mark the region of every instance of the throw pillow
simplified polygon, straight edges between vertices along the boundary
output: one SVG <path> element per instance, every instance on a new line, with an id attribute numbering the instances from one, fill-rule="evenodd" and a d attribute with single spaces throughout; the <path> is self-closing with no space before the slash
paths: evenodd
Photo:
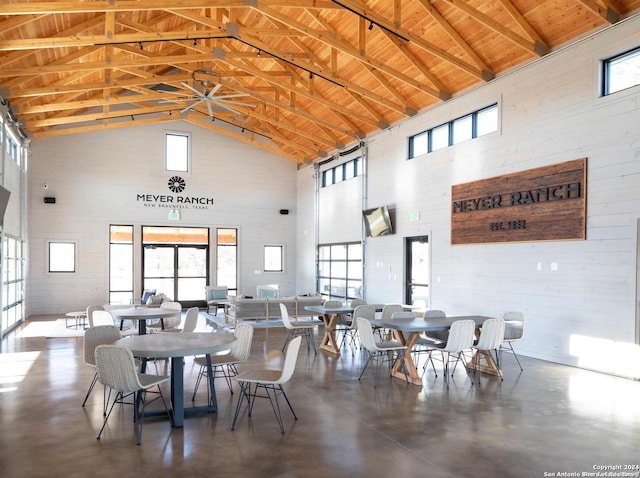
<path id="1" fill-rule="evenodd" d="M 145 289 L 143 292 L 143 294 L 141 302 L 142 304 L 146 304 L 148 303 L 150 298 L 155 295 L 156 291 L 157 290 L 149 290 Z"/>
<path id="2" fill-rule="evenodd" d="M 212 300 L 223 300 L 227 299 L 227 294 L 226 290 L 212 290 Z"/>

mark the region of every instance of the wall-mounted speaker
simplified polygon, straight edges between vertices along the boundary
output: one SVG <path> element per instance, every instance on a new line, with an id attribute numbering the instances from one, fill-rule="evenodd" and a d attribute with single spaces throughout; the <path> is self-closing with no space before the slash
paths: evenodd
<path id="1" fill-rule="evenodd" d="M 55 204 L 56 202 L 56 198 L 54 197 L 44 197 L 44 203 L 49 204 Z"/>
<path id="2" fill-rule="evenodd" d="M 289 214 L 289 210 L 287 209 L 282 209 L 279 211 L 281 215 L 285 215 Z"/>

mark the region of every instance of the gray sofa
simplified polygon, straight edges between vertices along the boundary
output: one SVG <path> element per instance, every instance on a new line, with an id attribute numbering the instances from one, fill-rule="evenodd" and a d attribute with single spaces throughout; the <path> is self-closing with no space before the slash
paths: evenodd
<path id="1" fill-rule="evenodd" d="M 286 307 L 290 317 L 295 320 L 299 317 L 310 316 L 315 315 L 305 310 L 305 306 L 316 305 L 322 305 L 324 299 L 319 295 L 315 296 L 301 296 L 269 298 L 252 298 L 230 297 L 225 323 L 233 323 L 235 326 L 239 321 L 246 320 L 257 320 L 280 319 L 281 315 L 279 303 L 283 303 Z"/>

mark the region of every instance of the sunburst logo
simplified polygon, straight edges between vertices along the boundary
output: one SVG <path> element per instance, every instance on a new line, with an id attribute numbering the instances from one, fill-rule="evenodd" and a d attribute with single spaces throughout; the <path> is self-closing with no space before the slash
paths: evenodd
<path id="1" fill-rule="evenodd" d="M 184 179 L 178 176 L 174 176 L 170 178 L 168 182 L 168 186 L 171 191 L 175 193 L 180 193 L 185 190 L 186 184 L 184 180 Z"/>

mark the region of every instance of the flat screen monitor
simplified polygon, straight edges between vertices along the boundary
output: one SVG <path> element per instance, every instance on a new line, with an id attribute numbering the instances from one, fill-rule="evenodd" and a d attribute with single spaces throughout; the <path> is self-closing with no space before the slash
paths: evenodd
<path id="1" fill-rule="evenodd" d="M 7 207 L 10 195 L 10 191 L 1 186 L 0 187 L 0 224 L 2 224 L 4 219 L 4 215 Z"/>
<path id="2" fill-rule="evenodd" d="M 363 211 L 363 215 L 366 232 L 367 237 L 375 237 L 393 234 L 393 229 L 388 207 L 386 206 L 383 206 Z"/>

